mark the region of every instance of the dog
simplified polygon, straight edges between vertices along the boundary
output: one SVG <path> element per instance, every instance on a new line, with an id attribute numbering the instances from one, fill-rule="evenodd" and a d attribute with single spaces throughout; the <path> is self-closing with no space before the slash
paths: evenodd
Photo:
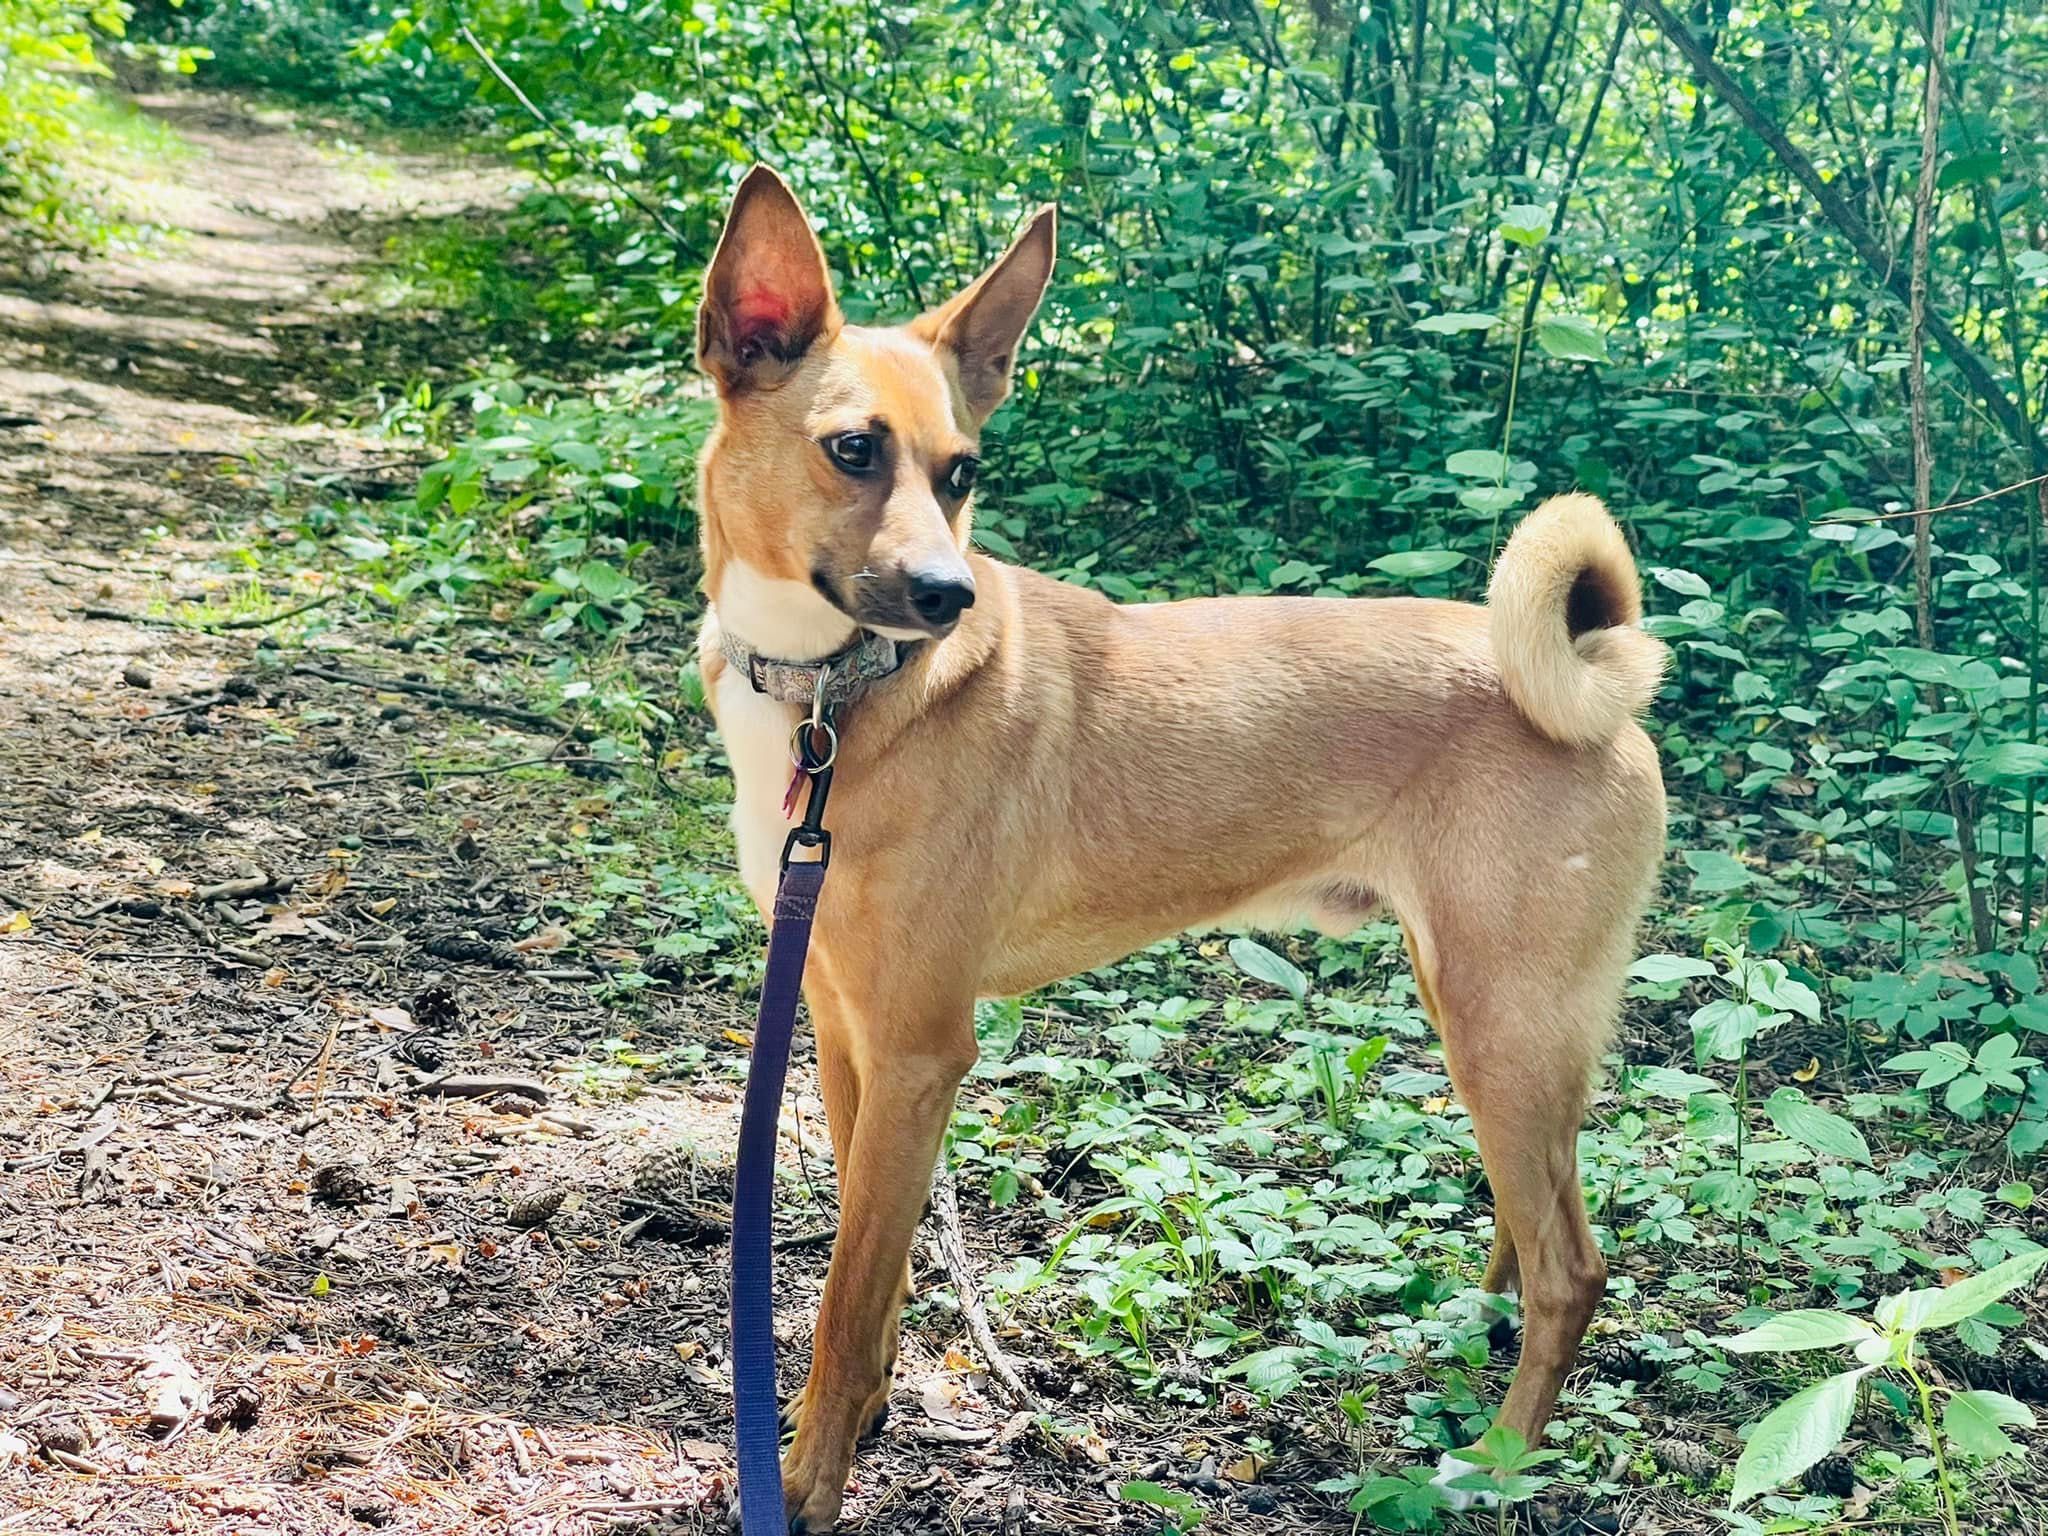
<path id="1" fill-rule="evenodd" d="M 1055 266 L 1056 213 L 1045 207 L 983 275 L 946 303 L 894 329 L 847 324 L 806 214 L 775 172 L 757 166 L 739 186 L 704 284 L 696 344 L 719 409 L 701 456 L 699 509 L 708 611 L 698 650 L 706 692 L 736 780 L 733 818 L 742 880 L 768 914 L 787 833 L 793 733 L 819 703 L 836 706 L 833 870 L 821 896 L 805 988 L 840 1189 L 841 1217 L 783 1470 L 791 1531 L 822 1532 L 837 1522 L 857 1443 L 886 1413 L 913 1240 L 958 1086 L 976 1060 L 975 1000 L 1026 992 L 1193 927 L 1314 925 L 1341 937 L 1378 909 L 1396 914 L 1456 1092 L 1472 1118 L 1496 1213 L 1484 1289 L 1522 1297 L 1523 1349 L 1499 1418 L 1536 1445 L 1606 1283 L 1577 1173 L 1576 1139 L 1665 843 L 1664 793 L 1654 747 L 1637 722 L 1662 683 L 1664 648 L 1642 630 L 1639 578 L 1622 532 L 1592 496 L 1553 497 L 1520 523 L 1499 558 L 1484 606 L 1425 599 L 1224 598 L 1129 606 L 973 552 L 970 537 L 979 434 L 1008 393 L 1014 359 Z"/>

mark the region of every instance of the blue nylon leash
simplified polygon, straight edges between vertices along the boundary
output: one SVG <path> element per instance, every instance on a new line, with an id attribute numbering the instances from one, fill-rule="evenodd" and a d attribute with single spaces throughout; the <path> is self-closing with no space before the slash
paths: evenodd
<path id="1" fill-rule="evenodd" d="M 813 921 L 830 855 L 830 836 L 821 825 L 838 741 L 826 725 L 831 755 L 815 760 L 812 733 L 799 725 L 798 766 L 811 780 L 804 821 L 791 831 L 783 852 L 740 1130 L 733 1205 L 730 1309 L 740 1515 L 742 1536 L 785 1536 L 788 1529 L 780 1467 L 780 1410 L 773 1327 L 773 1207 L 775 1156 L 780 1110 Z M 791 855 L 798 846 L 818 850 L 816 861 L 793 862 Z"/>

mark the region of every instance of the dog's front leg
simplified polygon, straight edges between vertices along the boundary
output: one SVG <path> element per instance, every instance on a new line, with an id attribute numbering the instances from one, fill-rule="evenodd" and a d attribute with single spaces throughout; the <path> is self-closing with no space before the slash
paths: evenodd
<path id="1" fill-rule="evenodd" d="M 839 1227 L 814 1337 L 812 1369 L 783 1473 L 791 1532 L 823 1532 L 836 1522 L 858 1439 L 887 1405 L 898 1317 L 907 1293 L 908 1255 L 958 1087 L 975 1058 L 971 1001 L 947 1009 L 924 1011 L 910 1027 L 881 1024 L 866 1007 L 854 1004 L 841 1022 L 853 1029 L 841 1059 L 857 1079 L 858 1119 L 841 1155 Z"/>

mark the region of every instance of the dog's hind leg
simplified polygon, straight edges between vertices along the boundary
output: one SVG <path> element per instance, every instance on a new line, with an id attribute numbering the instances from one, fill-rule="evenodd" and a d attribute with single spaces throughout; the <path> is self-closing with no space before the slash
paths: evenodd
<path id="1" fill-rule="evenodd" d="M 1482 1276 L 1481 1289 L 1497 1298 L 1519 1294 L 1519 1267 L 1513 1235 L 1506 1218 L 1496 1207 L 1494 1242 Z M 1431 968 L 1423 963 L 1414 932 L 1404 924 L 1402 931 L 1422 1008 L 1444 1044 L 1446 1056 L 1455 1086 L 1459 1075 L 1457 1063 L 1450 1062 L 1451 1046 L 1444 1024 L 1441 1005 L 1435 991 Z M 1506 1341 L 1497 1336 L 1492 1340 L 1497 1346 Z M 1507 1319 L 1502 1317 L 1496 1327 L 1496 1334 Z"/>
<path id="2" fill-rule="evenodd" d="M 1472 1119 L 1495 1205 L 1496 1241 L 1484 1282 L 1489 1290 L 1505 1291 L 1518 1279 L 1524 1319 L 1521 1359 L 1497 1421 L 1513 1428 L 1536 1448 L 1605 1287 L 1606 1265 L 1590 1226 L 1578 1174 L 1577 1136 L 1619 988 L 1619 963 L 1585 966 L 1536 942 L 1516 954 L 1457 948 L 1454 938 L 1414 947 L 1425 1002 L 1443 1040 L 1453 1084 Z M 1450 1456 L 1443 1470 L 1453 1478 L 1470 1466 Z"/>

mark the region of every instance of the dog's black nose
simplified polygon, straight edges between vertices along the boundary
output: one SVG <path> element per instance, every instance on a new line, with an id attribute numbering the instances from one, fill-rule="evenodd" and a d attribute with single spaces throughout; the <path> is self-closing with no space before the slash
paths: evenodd
<path id="1" fill-rule="evenodd" d="M 976 591 L 972 578 L 962 569 L 912 572 L 908 578 L 908 592 L 911 604 L 922 619 L 935 626 L 950 624 L 975 603 Z"/>

